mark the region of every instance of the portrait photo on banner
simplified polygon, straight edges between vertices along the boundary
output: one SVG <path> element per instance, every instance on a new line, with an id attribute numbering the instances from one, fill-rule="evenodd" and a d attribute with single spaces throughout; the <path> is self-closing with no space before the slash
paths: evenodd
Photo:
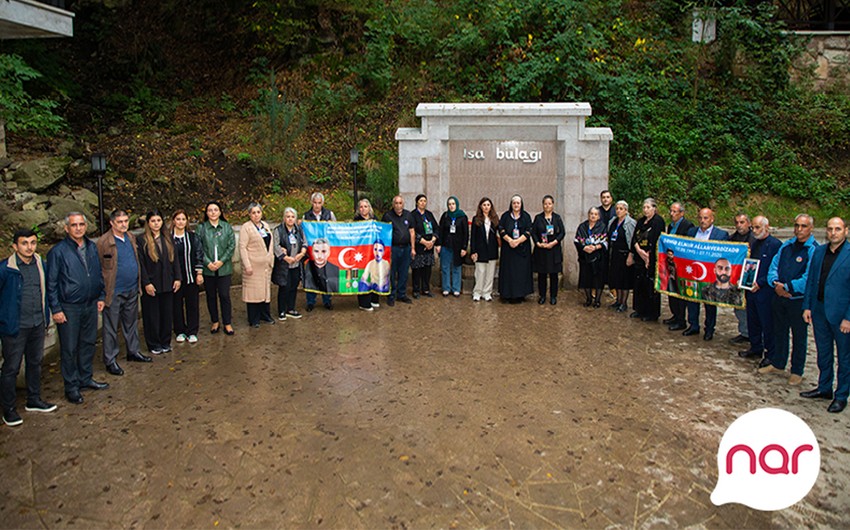
<path id="1" fill-rule="evenodd" d="M 307 258 L 304 265 L 304 289 L 310 293 L 354 295 L 367 293 L 388 294 L 390 289 L 390 270 L 392 226 L 387 223 L 372 221 L 350 222 L 324 222 L 304 221 L 302 227 L 308 247 Z"/>
<path id="2" fill-rule="evenodd" d="M 745 299 L 741 283 L 745 262 L 749 257 L 749 248 L 747 243 L 732 242 L 704 241 L 686 237 L 663 234 L 659 237 L 655 282 L 656 291 L 684 300 L 740 309 L 745 308 Z"/>

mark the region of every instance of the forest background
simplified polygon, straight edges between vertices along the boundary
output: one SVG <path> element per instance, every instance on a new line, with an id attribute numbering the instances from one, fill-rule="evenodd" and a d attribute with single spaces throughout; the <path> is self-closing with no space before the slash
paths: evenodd
<path id="1" fill-rule="evenodd" d="M 815 87 L 812 70 L 799 61 L 807 38 L 784 31 L 770 2 L 736 1 L 698 3 L 717 9 L 717 40 L 707 45 L 691 41 L 692 3 L 675 0 L 356 0 L 345 2 L 325 0 L 79 0 L 66 3 L 76 15 L 73 39 L 0 42 L 0 118 L 6 121 L 9 156 L 18 160 L 66 152 L 80 159 L 102 151 L 108 158 L 106 207 L 124 206 L 138 215 L 155 206 L 166 213 L 179 206 L 199 215 L 207 199 L 221 198 L 237 220 L 250 200 L 263 200 L 273 221 L 279 219 L 285 205 L 305 210 L 310 192 L 322 189 L 337 212 L 353 211 L 349 148 L 360 149 L 359 181 L 379 208 L 385 209 L 397 186 L 396 128 L 418 126 L 414 111 L 419 102 L 589 102 L 594 110 L 588 125 L 611 127 L 610 186 L 616 199 L 628 199 L 635 214 L 643 197 L 718 209 L 721 224 L 729 224 L 735 211 L 770 214 L 774 225 L 789 224 L 798 211 L 809 211 L 819 218 L 845 214 L 850 192 L 850 87 L 841 81 Z"/>

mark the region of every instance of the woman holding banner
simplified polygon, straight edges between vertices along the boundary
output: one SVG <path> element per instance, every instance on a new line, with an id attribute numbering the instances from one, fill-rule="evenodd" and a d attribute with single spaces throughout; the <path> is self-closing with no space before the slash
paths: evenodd
<path id="1" fill-rule="evenodd" d="M 439 226 L 439 239 L 440 243 L 437 247 L 437 251 L 440 257 L 440 261 L 442 277 L 442 294 L 447 297 L 450 292 L 456 297 L 461 295 L 461 272 L 463 259 L 466 255 L 469 236 L 468 218 L 459 205 L 459 200 L 454 195 L 447 200 L 447 211 L 442 214 Z"/>
<path id="2" fill-rule="evenodd" d="M 230 293 L 232 270 L 232 259 L 235 248 L 235 236 L 231 225 L 225 220 L 221 206 L 217 201 L 210 201 L 205 208 L 204 222 L 199 226 L 197 232 L 203 247 L 204 277 L 205 281 L 206 301 L 212 324 L 209 332 L 214 334 L 220 332 L 222 322 L 225 334 L 231 335 L 235 333 L 231 325 L 232 309 Z M 219 316 L 219 301 L 222 309 Z"/>
<path id="3" fill-rule="evenodd" d="M 368 311 L 372 311 L 376 308 L 380 307 L 379 296 L 376 292 L 358 294 L 358 305 L 361 310 Z M 372 206 L 369 200 L 365 198 L 359 201 L 357 213 L 353 217 L 354 222 L 361 221 L 376 220 Z M 381 250 L 385 250 L 383 242 L 380 244 Z"/>
<path id="4" fill-rule="evenodd" d="M 288 318 L 298 319 L 302 316 L 295 308 L 298 287 L 301 280 L 301 263 L 307 252 L 307 247 L 302 229 L 297 223 L 297 213 L 294 208 L 288 207 L 284 211 L 283 221 L 273 232 L 273 247 L 275 262 L 272 273 L 272 281 L 279 287 L 277 296 L 278 312 L 278 320 L 284 321 Z"/>
<path id="5" fill-rule="evenodd" d="M 415 235 L 415 255 L 411 263 L 413 282 L 413 298 L 419 298 L 421 292 L 422 296 L 432 297 L 430 290 L 431 267 L 435 264 L 434 248 L 439 241 L 437 232 L 438 225 L 433 213 L 426 209 L 427 205 L 427 198 L 423 193 L 416 196 L 416 208 L 412 213 Z"/>
<path id="6" fill-rule="evenodd" d="M 627 265 L 634 265 L 635 279 L 633 305 L 635 310 L 629 317 L 640 318 L 644 321 L 656 321 L 660 316 L 660 295 L 654 289 L 654 279 L 657 257 L 657 245 L 659 237 L 665 230 L 665 222 L 657 213 L 657 205 L 654 199 L 648 197 L 643 203 L 643 216 L 637 221 L 628 259 Z"/>
<path id="7" fill-rule="evenodd" d="M 630 244 L 634 233 L 636 222 L 629 214 L 629 204 L 622 200 L 616 203 L 615 210 L 616 216 L 611 219 L 608 228 L 609 256 L 609 273 L 608 278 L 609 288 L 617 291 L 617 298 L 611 308 L 619 312 L 626 312 L 629 292 L 633 287 L 634 274 L 633 267 L 626 264 L 630 253 Z"/>
<path id="8" fill-rule="evenodd" d="M 262 207 L 257 203 L 250 203 L 248 210 L 250 220 L 242 225 L 240 232 L 239 246 L 242 265 L 242 299 L 247 305 L 248 322 L 251 327 L 258 328 L 261 321 L 272 324 L 276 321 L 271 317 L 270 308 L 271 274 L 275 259 L 272 244 L 272 234 L 268 223 L 262 220 Z"/>
<path id="9" fill-rule="evenodd" d="M 501 299 L 510 303 L 521 303 L 525 297 L 533 292 L 533 279 L 531 245 L 532 220 L 530 216 L 524 209 L 522 199 L 519 195 L 514 195 L 511 199 L 510 209 L 503 214 L 499 222 L 499 235 L 503 241 L 500 265 L 499 284 L 499 291 Z"/>

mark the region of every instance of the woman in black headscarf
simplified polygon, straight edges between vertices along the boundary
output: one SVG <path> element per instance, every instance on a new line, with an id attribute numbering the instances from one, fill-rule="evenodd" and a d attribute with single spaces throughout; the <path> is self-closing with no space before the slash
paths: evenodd
<path id="1" fill-rule="evenodd" d="M 499 292 L 502 300 L 512 303 L 521 303 L 525 297 L 533 292 L 533 281 L 531 243 L 532 220 L 529 214 L 524 210 L 522 199 L 518 194 L 511 198 L 510 208 L 501 217 L 499 224 L 499 236 L 503 240 L 499 274 Z"/>

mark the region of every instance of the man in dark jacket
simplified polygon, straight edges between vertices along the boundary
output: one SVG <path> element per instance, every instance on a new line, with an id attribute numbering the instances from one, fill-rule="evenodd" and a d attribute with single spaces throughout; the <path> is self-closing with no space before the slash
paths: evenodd
<path id="1" fill-rule="evenodd" d="M 728 241 L 730 235 L 724 230 L 714 226 L 715 216 L 714 212 L 709 208 L 702 208 L 698 214 L 698 226 L 693 228 L 688 232 L 688 236 L 703 241 L 713 240 L 716 241 Z M 682 334 L 686 336 L 695 335 L 699 334 L 700 324 L 699 326 L 700 304 L 697 302 L 688 302 L 687 306 L 688 322 L 689 326 Z M 709 341 L 713 339 L 717 315 L 717 306 L 708 304 L 704 304 L 705 310 L 705 329 L 703 337 L 705 341 Z"/>
<path id="2" fill-rule="evenodd" d="M 60 344 L 61 372 L 64 380 L 65 395 L 68 401 L 80 405 L 84 400 L 79 391 L 84 388 L 97 390 L 108 388 L 109 384 L 94 381 L 92 364 L 97 336 L 97 314 L 104 309 L 105 294 L 103 278 L 96 245 L 86 238 L 87 221 L 80 212 L 73 212 L 66 215 L 64 228 L 68 236 L 49 252 L 47 290 L 49 306 L 58 329 Z"/>
<path id="3" fill-rule="evenodd" d="M 744 213 L 739 213 L 734 217 L 736 230 L 730 236 L 729 240 L 733 242 L 746 242 L 751 250 L 754 238 L 750 219 L 748 215 Z M 735 309 L 734 312 L 738 322 L 738 335 L 729 341 L 734 344 L 741 344 L 749 342 L 749 336 L 746 309 Z"/>
<path id="4" fill-rule="evenodd" d="M 690 221 L 685 218 L 685 208 L 681 203 L 677 202 L 670 205 L 670 211 L 671 221 L 668 227 L 667 233 L 671 235 L 687 236 L 694 226 Z M 668 299 L 669 306 L 673 316 L 662 322 L 669 325 L 668 329 L 672 331 L 682 330 L 686 329 L 686 302 L 678 298 L 670 296 Z"/>
<path id="5" fill-rule="evenodd" d="M 767 278 L 770 266 L 782 243 L 775 237 L 771 235 L 769 221 L 767 217 L 759 215 L 753 219 L 752 224 L 754 238 L 750 246 L 750 258 L 760 260 L 755 280 L 751 290 L 746 293 L 746 304 L 748 331 L 750 346 L 747 350 L 737 352 L 741 358 L 759 358 L 762 363 L 760 367 L 768 366 L 775 351 L 775 346 L 772 311 L 773 301 L 776 294 L 772 286 L 768 284 Z"/>
<path id="6" fill-rule="evenodd" d="M 3 364 L 0 379 L 0 403 L 2 407 L 3 421 L 10 426 L 20 425 L 23 421 L 16 410 L 16 381 L 23 358 L 26 363 L 27 400 L 25 411 L 50 412 L 56 410 L 56 405 L 44 402 L 41 398 L 41 365 L 43 357 L 45 332 L 49 321 L 45 292 L 45 268 L 41 257 L 36 254 L 37 236 L 32 230 L 18 230 L 13 237 L 14 254 L 7 259 L 0 262 L 0 340 L 2 344 Z"/>

